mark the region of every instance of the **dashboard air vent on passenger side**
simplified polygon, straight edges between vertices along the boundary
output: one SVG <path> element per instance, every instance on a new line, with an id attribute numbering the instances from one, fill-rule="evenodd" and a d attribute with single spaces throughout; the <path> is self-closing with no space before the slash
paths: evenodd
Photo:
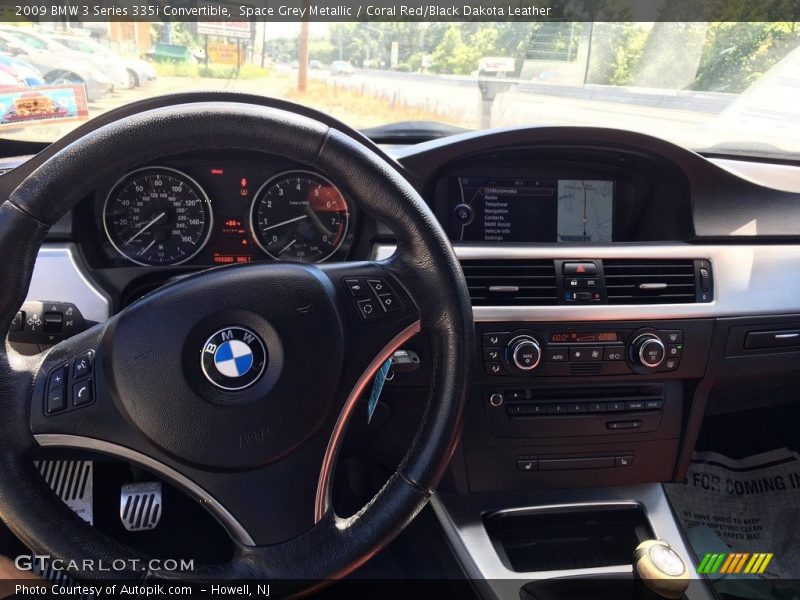
<path id="1" fill-rule="evenodd" d="M 608 304 L 659 304 L 694 303 L 698 301 L 695 261 L 678 259 L 641 260 L 635 259 L 606 259 L 603 263 Z"/>
<path id="2" fill-rule="evenodd" d="M 461 265 L 466 278 L 473 306 L 558 305 L 558 299 L 555 267 L 553 260 L 462 260 Z"/>

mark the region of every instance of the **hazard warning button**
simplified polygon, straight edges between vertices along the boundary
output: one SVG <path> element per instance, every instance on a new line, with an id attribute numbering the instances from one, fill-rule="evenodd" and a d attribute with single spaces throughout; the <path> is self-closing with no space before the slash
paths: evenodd
<path id="1" fill-rule="evenodd" d="M 563 262 L 563 274 L 570 276 L 593 276 L 597 274 L 597 265 L 593 262 Z"/>

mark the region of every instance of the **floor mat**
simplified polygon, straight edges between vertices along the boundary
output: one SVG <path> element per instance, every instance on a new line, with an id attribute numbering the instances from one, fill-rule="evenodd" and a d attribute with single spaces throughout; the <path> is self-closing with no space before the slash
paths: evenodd
<path id="1" fill-rule="evenodd" d="M 700 564 L 717 591 L 744 598 L 765 599 L 795 597 L 794 591 L 800 578 L 800 454 L 783 448 L 740 459 L 732 459 L 714 452 L 695 452 L 684 483 L 664 485 L 674 511 L 682 524 Z M 703 566 L 703 559 L 709 554 L 718 556 L 709 557 Z"/>

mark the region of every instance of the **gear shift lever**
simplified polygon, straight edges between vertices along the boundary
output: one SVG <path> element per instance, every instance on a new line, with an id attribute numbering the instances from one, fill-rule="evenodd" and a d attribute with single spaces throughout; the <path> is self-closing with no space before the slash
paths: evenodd
<path id="1" fill-rule="evenodd" d="M 689 573 L 684 561 L 670 545 L 664 540 L 646 540 L 638 545 L 633 555 L 634 573 L 640 584 L 647 588 L 641 596 L 648 598 L 661 598 L 676 599 L 681 598 L 686 591 L 690 582 Z"/>

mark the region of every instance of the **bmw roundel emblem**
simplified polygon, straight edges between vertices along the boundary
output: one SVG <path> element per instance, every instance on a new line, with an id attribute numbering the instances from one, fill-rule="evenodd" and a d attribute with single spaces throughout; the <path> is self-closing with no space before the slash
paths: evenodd
<path id="1" fill-rule="evenodd" d="M 263 372 L 267 361 L 267 353 L 263 342 L 255 332 L 240 326 L 230 326 L 216 332 L 206 340 L 201 353 L 201 367 L 207 379 L 216 386 L 225 390 L 241 390 L 251 385 L 257 381 Z"/>

